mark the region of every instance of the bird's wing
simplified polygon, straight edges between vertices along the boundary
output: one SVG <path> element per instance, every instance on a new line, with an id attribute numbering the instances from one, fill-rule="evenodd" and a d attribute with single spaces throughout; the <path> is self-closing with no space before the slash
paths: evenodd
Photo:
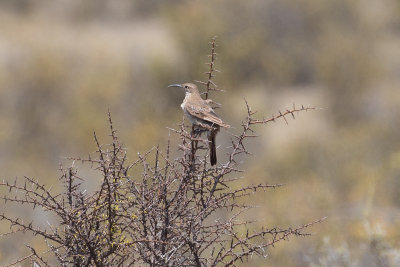
<path id="1" fill-rule="evenodd" d="M 224 123 L 218 116 L 210 106 L 204 102 L 202 105 L 195 105 L 187 104 L 185 107 L 188 113 L 193 116 L 211 123 L 214 124 L 227 128 L 231 127 L 230 126 Z"/>

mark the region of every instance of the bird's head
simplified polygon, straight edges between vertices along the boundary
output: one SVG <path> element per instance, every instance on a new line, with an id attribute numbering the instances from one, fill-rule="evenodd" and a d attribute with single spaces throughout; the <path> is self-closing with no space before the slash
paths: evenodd
<path id="1" fill-rule="evenodd" d="M 190 93 L 188 94 L 194 93 L 198 93 L 198 89 L 196 85 L 192 83 L 185 83 L 183 84 L 174 84 L 167 86 L 170 87 L 176 87 L 183 88 L 185 91 L 185 93 Z"/>

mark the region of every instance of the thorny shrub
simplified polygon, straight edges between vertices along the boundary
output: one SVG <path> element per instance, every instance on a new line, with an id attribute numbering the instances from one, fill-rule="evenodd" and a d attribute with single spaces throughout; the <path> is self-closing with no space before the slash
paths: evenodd
<path id="1" fill-rule="evenodd" d="M 244 215 L 251 206 L 245 201 L 246 197 L 259 191 L 264 191 L 281 185 L 261 184 L 236 188 L 229 186 L 242 176 L 240 161 L 249 154 L 244 141 L 255 136 L 253 127 L 259 124 L 264 124 L 287 117 L 314 108 L 296 107 L 266 119 L 255 119 L 254 113 L 246 102 L 247 114 L 239 134 L 231 134 L 231 146 L 226 149 L 227 161 L 212 168 L 208 161 L 206 143 L 196 131 L 182 122 L 179 128 L 169 130 L 179 136 L 181 141 L 178 147 L 182 152 L 178 158 L 171 158 L 171 149 L 176 148 L 169 140 L 165 149 L 155 146 L 147 152 L 139 155 L 136 161 L 129 162 L 125 147 L 120 143 L 109 112 L 108 116 L 111 140 L 110 144 L 102 145 L 94 132 L 94 138 L 97 148 L 96 154 L 85 158 L 71 158 L 71 160 L 89 164 L 97 173 L 102 182 L 94 192 L 89 194 L 82 187 L 83 178 L 79 176 L 77 170 L 74 166 L 67 168 L 61 167 L 61 181 L 65 190 L 60 194 L 54 194 L 37 180 L 25 176 L 22 182 L 1 182 L 0 187 L 7 188 L 9 193 L 0 197 L 6 202 L 43 209 L 58 218 L 60 224 L 41 227 L 32 222 L 25 222 L 18 218 L 13 218 L 6 214 L 0 214 L 0 221 L 9 223 L 10 231 L 4 235 L 20 232 L 29 232 L 42 237 L 49 250 L 39 252 L 34 247 L 27 245 L 31 253 L 11 264 L 15 265 L 30 260 L 34 266 L 50 266 L 52 261 L 57 261 L 57 265 L 68 266 L 123 266 L 136 265 L 163 266 L 235 266 L 239 262 L 246 261 L 255 254 L 266 257 L 268 248 L 290 236 L 305 236 L 304 229 L 322 220 L 318 220 L 295 228 L 280 229 L 276 227 L 256 229 Z M 212 79 L 215 73 L 216 43 L 214 38 L 211 43 L 211 50 L 207 82 L 201 82 L 206 86 L 205 99 L 213 91 L 219 91 Z"/>

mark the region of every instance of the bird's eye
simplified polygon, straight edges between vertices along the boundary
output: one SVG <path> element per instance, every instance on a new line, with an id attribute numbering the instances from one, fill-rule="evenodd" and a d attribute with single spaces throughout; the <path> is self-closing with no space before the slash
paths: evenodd
<path id="1" fill-rule="evenodd" d="M 185 88 L 188 89 L 189 89 L 189 86 L 185 85 Z"/>

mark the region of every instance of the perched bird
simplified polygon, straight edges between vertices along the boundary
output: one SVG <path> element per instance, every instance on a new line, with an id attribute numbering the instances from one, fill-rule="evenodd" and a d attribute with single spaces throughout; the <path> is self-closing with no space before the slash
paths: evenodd
<path id="1" fill-rule="evenodd" d="M 224 123 L 218 116 L 214 111 L 212 107 L 209 104 L 213 101 L 202 99 L 196 85 L 191 83 L 186 83 L 182 84 L 172 84 L 167 87 L 177 87 L 185 89 L 185 97 L 181 106 L 185 114 L 189 119 L 193 125 L 197 126 L 207 131 L 207 134 L 210 152 L 210 161 L 211 165 L 215 165 L 217 163 L 215 139 L 220 127 L 229 128 L 230 126 Z"/>

